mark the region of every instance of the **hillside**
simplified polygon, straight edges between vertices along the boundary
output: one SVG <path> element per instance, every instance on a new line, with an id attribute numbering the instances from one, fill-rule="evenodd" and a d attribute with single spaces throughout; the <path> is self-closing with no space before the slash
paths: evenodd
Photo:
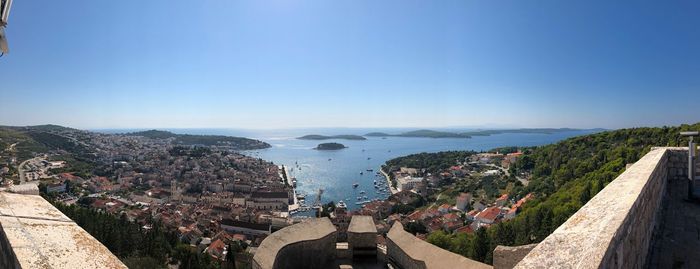
<path id="1" fill-rule="evenodd" d="M 262 141 L 247 138 L 239 137 L 216 135 L 200 135 L 178 134 L 166 131 L 156 130 L 150 130 L 146 131 L 142 131 L 122 134 L 129 136 L 141 136 L 154 139 L 163 139 L 174 138 L 174 143 L 185 145 L 225 146 L 228 146 L 236 150 L 248 150 L 268 148 L 271 146 L 267 143 Z"/>
<path id="2" fill-rule="evenodd" d="M 624 171 L 626 164 L 635 162 L 650 150 L 654 146 L 683 146 L 688 140 L 680 137 L 679 132 L 685 130 L 700 130 L 700 122 L 693 125 L 684 125 L 676 127 L 648 128 L 638 128 L 610 131 L 572 138 L 550 145 L 522 149 L 525 153 L 510 169 L 511 174 L 529 173 L 533 176 L 527 186 L 518 186 L 511 191 L 510 196 L 518 199 L 531 192 L 535 194 L 536 199 L 525 204 L 521 212 L 512 220 L 493 225 L 484 233 L 453 235 L 439 233 L 428 237 L 428 241 L 449 250 L 471 258 L 490 263 L 493 249 L 498 245 L 522 245 L 539 242 L 552 232 L 606 185 Z M 489 252 L 482 256 L 484 250 Z"/>
<path id="3" fill-rule="evenodd" d="M 77 156 L 87 158 L 90 152 L 84 145 L 66 137 L 61 133 L 68 132 L 82 132 L 78 130 L 55 125 L 42 125 L 38 126 L 15 127 L 13 126 L 0 126 L 0 154 L 5 150 L 8 156 L 12 150 L 11 154 L 21 160 L 29 159 L 36 154 L 45 153 L 50 150 L 61 150 L 73 153 Z M 14 143 L 14 147 L 10 148 Z"/>
<path id="4" fill-rule="evenodd" d="M 473 136 L 486 136 L 509 133 L 521 133 L 544 134 L 550 134 L 562 132 L 582 130 L 583 129 L 560 128 L 524 128 L 522 129 L 506 129 L 484 130 L 461 132 L 457 132 L 439 131 L 424 129 L 400 133 L 401 134 L 391 134 L 380 132 L 374 132 L 365 134 L 365 136 L 372 137 L 386 137 L 390 136 L 405 137 L 414 137 L 437 138 L 469 138 Z M 598 132 L 605 130 L 597 128 L 588 130 Z"/>
<path id="5" fill-rule="evenodd" d="M 407 132 L 398 135 L 396 136 L 407 137 L 417 137 L 438 138 L 470 138 L 471 136 L 458 133 L 446 132 L 430 130 L 428 130 L 422 129 L 424 130 L 419 130 Z"/>
<path id="6" fill-rule="evenodd" d="M 382 132 L 372 132 L 365 134 L 365 136 L 374 137 L 381 137 L 392 136 L 392 135 Z"/>
<path id="7" fill-rule="evenodd" d="M 413 131 L 405 132 L 398 134 L 389 134 L 381 132 L 374 132 L 365 134 L 365 136 L 374 137 L 386 137 L 390 136 L 403 137 L 413 137 L 436 138 L 470 138 L 470 136 L 468 135 L 458 133 L 438 131 L 432 130 L 422 129 Z"/>
<path id="8" fill-rule="evenodd" d="M 508 129 L 486 130 L 475 131 L 465 132 L 461 134 L 476 136 L 486 136 L 498 134 L 511 133 L 521 133 L 544 134 L 551 134 L 560 132 L 575 131 L 581 130 L 583 129 L 561 128 L 525 128 L 521 129 Z M 595 128 L 597 129 L 588 129 L 591 131 L 598 132 L 605 131 L 605 129 Z"/>
<path id="9" fill-rule="evenodd" d="M 390 173 L 398 170 L 402 167 L 419 168 L 424 169 L 428 173 L 437 173 L 454 165 L 463 161 L 477 152 L 470 151 L 442 151 L 444 152 L 428 153 L 418 153 L 404 156 L 388 160 L 382 168 L 385 172 Z"/>
<path id="10" fill-rule="evenodd" d="M 334 139 L 355 140 L 366 140 L 366 138 L 362 136 L 356 135 L 331 135 L 333 136 L 319 135 L 312 134 L 310 135 L 306 135 L 301 137 L 297 137 L 297 139 L 304 140 L 323 140 Z"/>

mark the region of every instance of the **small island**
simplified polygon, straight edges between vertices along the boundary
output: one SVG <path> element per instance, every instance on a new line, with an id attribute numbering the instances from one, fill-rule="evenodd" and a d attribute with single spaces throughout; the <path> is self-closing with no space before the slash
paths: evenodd
<path id="1" fill-rule="evenodd" d="M 307 135 L 300 137 L 296 138 L 302 140 L 322 140 L 335 139 L 356 140 L 366 140 L 366 138 L 362 136 L 356 135 L 331 135 L 333 136 L 322 135 L 310 134 L 312 135 Z"/>
<path id="2" fill-rule="evenodd" d="M 347 148 L 345 145 L 338 143 L 321 143 L 315 148 L 313 149 L 320 150 L 338 150 L 342 149 Z"/>

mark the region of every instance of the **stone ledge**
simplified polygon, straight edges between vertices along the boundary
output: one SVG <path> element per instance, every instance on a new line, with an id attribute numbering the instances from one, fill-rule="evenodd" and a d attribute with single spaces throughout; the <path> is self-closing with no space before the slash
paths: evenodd
<path id="1" fill-rule="evenodd" d="M 664 193 L 667 175 L 667 156 L 669 151 L 684 150 L 681 148 L 654 148 L 612 182 L 531 251 L 515 268 L 582 268 L 631 267 L 642 267 L 648 250 L 649 242 Z"/>
<path id="2" fill-rule="evenodd" d="M 126 266 L 103 245 L 40 196 L 0 192 L 0 224 L 2 228 L 0 235 L 2 239 L 0 248 L 4 259 L 15 260 L 12 262 L 3 261 L 3 266 L 11 268 L 126 268 Z"/>
<path id="3" fill-rule="evenodd" d="M 459 255 L 440 248 L 417 238 L 408 232 L 404 231 L 403 227 L 399 222 L 395 222 L 388 234 L 387 245 L 387 254 L 389 259 L 396 263 L 404 269 L 421 268 L 430 269 L 453 268 L 478 269 L 489 269 L 493 268 L 492 266 L 463 257 Z"/>
<path id="4" fill-rule="evenodd" d="M 349 226 L 347 230 L 348 233 L 367 233 L 376 234 L 377 230 L 373 218 L 370 216 L 355 215 L 357 216 L 352 216 Z"/>
<path id="5" fill-rule="evenodd" d="M 335 256 L 335 236 L 336 230 L 334 226 L 327 217 L 319 219 L 311 219 L 298 224 L 286 227 L 268 236 L 261 244 L 258 248 L 253 258 L 253 268 L 269 269 L 273 268 L 303 268 L 295 265 L 288 264 L 281 267 L 276 261 L 280 255 L 287 255 L 282 252 L 296 246 L 307 249 L 299 252 L 314 256 L 317 260 L 328 256 L 332 257 Z M 293 257 L 299 262 L 306 261 L 305 257 Z M 314 242 L 318 242 L 320 246 L 313 246 Z M 325 241 L 332 243 L 327 247 Z M 292 258 L 290 257 L 281 257 L 284 258 Z M 325 253 L 329 255 L 322 255 Z"/>
<path id="6" fill-rule="evenodd" d="M 533 249 L 538 245 L 536 244 L 528 244 L 530 245 L 514 246 L 498 246 L 494 249 L 493 260 L 493 265 L 495 269 L 509 269 L 514 267 L 518 263 Z"/>

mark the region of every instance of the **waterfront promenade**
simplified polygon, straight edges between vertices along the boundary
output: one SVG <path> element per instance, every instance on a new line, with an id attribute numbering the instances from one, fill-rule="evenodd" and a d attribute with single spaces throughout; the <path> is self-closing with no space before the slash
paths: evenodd
<path id="1" fill-rule="evenodd" d="M 380 173 L 386 178 L 388 186 L 392 194 L 392 195 L 398 193 L 399 191 L 398 189 L 393 186 L 390 176 L 382 169 L 384 168 L 380 168 Z"/>

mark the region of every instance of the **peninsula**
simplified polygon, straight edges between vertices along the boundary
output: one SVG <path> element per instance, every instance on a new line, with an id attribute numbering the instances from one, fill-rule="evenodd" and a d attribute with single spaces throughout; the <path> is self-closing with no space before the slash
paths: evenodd
<path id="1" fill-rule="evenodd" d="M 271 145 L 265 142 L 249 138 L 217 135 L 202 135 L 176 134 L 171 132 L 159 130 L 150 130 L 146 131 L 134 132 L 122 134 L 126 136 L 139 136 L 154 139 L 173 139 L 175 144 L 188 145 L 219 146 L 224 146 L 234 150 L 249 150 L 269 148 Z"/>
<path id="2" fill-rule="evenodd" d="M 347 148 L 345 145 L 338 143 L 321 143 L 315 148 L 313 149 L 320 150 L 338 150 L 342 149 Z"/>
<path id="3" fill-rule="evenodd" d="M 307 135 L 299 137 L 297 137 L 297 139 L 304 140 L 322 140 L 335 139 L 356 140 L 366 140 L 366 138 L 362 136 L 356 135 L 333 135 L 329 136 L 325 135 L 321 135 L 311 134 L 312 135 Z"/>

